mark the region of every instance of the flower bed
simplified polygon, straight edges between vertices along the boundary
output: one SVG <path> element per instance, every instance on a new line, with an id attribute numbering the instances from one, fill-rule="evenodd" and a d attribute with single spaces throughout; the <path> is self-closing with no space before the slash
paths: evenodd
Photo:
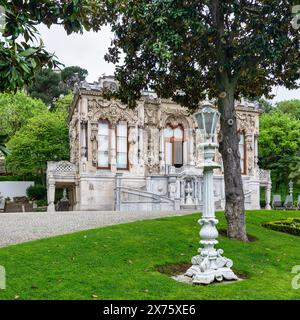
<path id="1" fill-rule="evenodd" d="M 268 222 L 263 224 L 263 227 L 273 230 L 283 232 L 294 235 L 300 236 L 300 219 L 298 218 L 288 218 L 283 220 L 279 220 Z"/>

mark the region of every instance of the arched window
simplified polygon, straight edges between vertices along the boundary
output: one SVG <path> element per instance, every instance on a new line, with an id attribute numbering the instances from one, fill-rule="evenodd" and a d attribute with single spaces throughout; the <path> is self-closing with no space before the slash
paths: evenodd
<path id="1" fill-rule="evenodd" d="M 180 125 L 174 128 L 169 125 L 165 128 L 164 132 L 165 144 L 165 159 L 166 165 L 169 165 L 174 166 L 178 168 L 183 166 L 183 151 L 184 133 L 183 129 Z"/>
<path id="2" fill-rule="evenodd" d="M 99 121 L 98 130 L 98 167 L 101 168 L 106 169 L 110 167 L 109 152 L 109 144 L 110 146 L 109 139 L 109 122 L 106 120 L 101 120 Z"/>
<path id="3" fill-rule="evenodd" d="M 120 169 L 128 169 L 128 129 L 127 122 L 125 121 L 119 121 L 116 131 L 117 143 L 117 168 Z"/>
<path id="4" fill-rule="evenodd" d="M 240 156 L 240 160 L 241 170 L 242 174 L 246 174 L 247 172 L 246 154 L 246 150 L 245 135 L 244 131 L 241 131 L 240 134 L 239 148 Z"/>

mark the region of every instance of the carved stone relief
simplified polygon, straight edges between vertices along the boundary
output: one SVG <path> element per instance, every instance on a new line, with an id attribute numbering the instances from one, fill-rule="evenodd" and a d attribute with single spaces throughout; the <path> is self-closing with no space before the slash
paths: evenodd
<path id="1" fill-rule="evenodd" d="M 128 137 L 129 149 L 129 156 L 128 154 L 129 162 L 129 167 L 131 172 L 133 172 L 135 171 L 138 164 L 138 157 L 137 159 L 138 153 L 138 143 L 137 145 L 138 140 L 138 136 L 137 129 L 135 128 L 130 128 Z"/>
<path id="2" fill-rule="evenodd" d="M 108 102 L 104 100 L 100 99 L 88 99 L 88 118 L 92 121 L 98 121 L 101 119 L 105 119 L 109 121 L 112 126 L 116 125 L 119 121 L 123 120 L 127 122 L 129 126 L 135 126 L 138 120 L 138 114 L 137 110 L 128 109 L 127 107 L 116 101 L 112 101 Z"/>
<path id="3" fill-rule="evenodd" d="M 91 131 L 90 138 L 92 146 L 92 160 L 93 166 L 97 166 L 97 161 L 98 143 L 98 122 L 93 122 L 95 121 L 91 122 Z"/>

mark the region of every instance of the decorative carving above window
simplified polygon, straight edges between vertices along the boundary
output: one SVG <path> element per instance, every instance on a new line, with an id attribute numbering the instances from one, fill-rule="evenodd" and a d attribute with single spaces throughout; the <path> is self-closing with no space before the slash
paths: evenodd
<path id="1" fill-rule="evenodd" d="M 109 101 L 102 99 L 89 99 L 88 102 L 88 118 L 92 121 L 99 121 L 99 119 L 105 119 L 109 121 L 112 126 L 116 126 L 119 121 L 126 121 L 128 124 L 128 126 L 135 126 L 137 122 L 138 118 L 137 110 L 128 109 L 125 105 L 115 101 Z"/>

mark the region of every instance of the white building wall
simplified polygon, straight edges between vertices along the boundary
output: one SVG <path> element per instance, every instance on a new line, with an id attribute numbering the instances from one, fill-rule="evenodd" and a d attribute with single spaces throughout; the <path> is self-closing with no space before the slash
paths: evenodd
<path id="1" fill-rule="evenodd" d="M 26 192 L 27 188 L 34 185 L 34 182 L 30 181 L 31 182 L 8 181 L 6 182 L 0 182 L 0 196 L 3 196 L 4 198 L 8 198 L 8 197 L 12 199 L 15 197 L 26 197 Z"/>

